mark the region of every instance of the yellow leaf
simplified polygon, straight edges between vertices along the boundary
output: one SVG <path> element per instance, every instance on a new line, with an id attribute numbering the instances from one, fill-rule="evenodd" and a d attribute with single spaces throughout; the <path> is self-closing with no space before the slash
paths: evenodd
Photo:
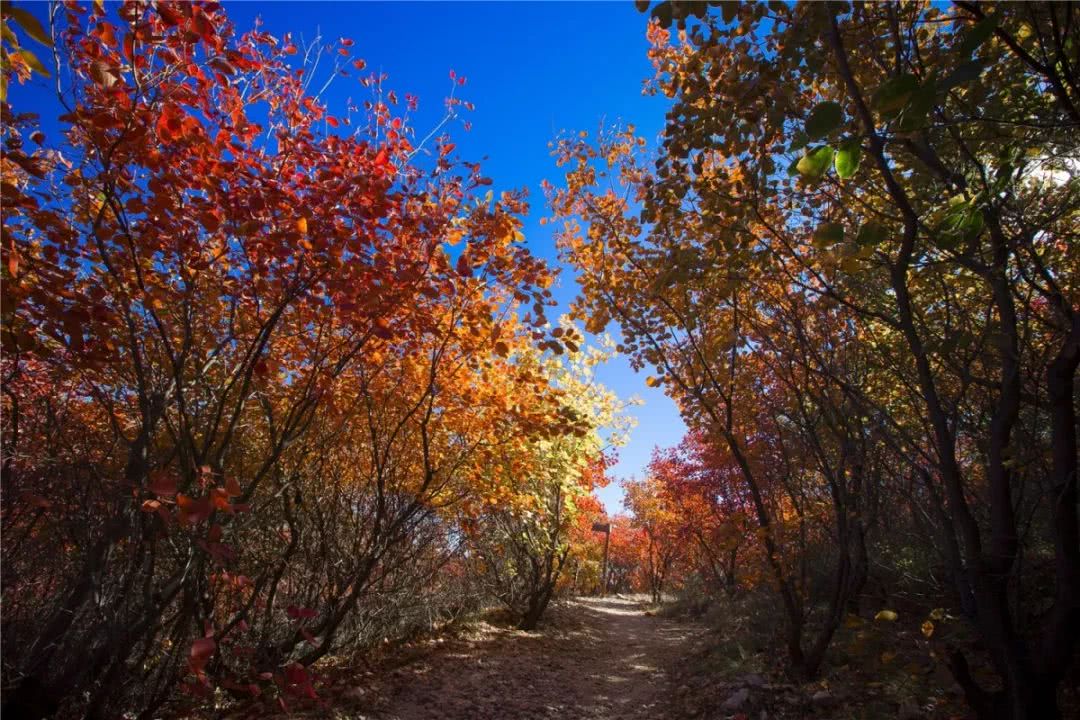
<path id="1" fill-rule="evenodd" d="M 882 610 L 877 613 L 874 618 L 875 621 L 884 621 L 893 622 L 898 619 L 897 613 L 891 610 Z"/>
<path id="2" fill-rule="evenodd" d="M 922 623 L 921 627 L 921 631 L 925 638 L 929 638 L 933 635 L 935 628 L 934 623 L 928 620 Z"/>
<path id="3" fill-rule="evenodd" d="M 49 71 L 35 54 L 25 49 L 19 49 L 18 53 L 32 70 L 48 78 L 50 75 Z"/>
<path id="4" fill-rule="evenodd" d="M 844 627 L 849 628 L 856 628 L 862 626 L 864 623 L 864 621 L 856 615 L 850 614 L 845 617 L 844 623 Z"/>
<path id="5" fill-rule="evenodd" d="M 934 608 L 929 615 L 930 619 L 934 620 L 939 622 L 945 619 L 946 611 L 942 608 Z"/>
<path id="6" fill-rule="evenodd" d="M 44 45 L 51 47 L 52 43 L 51 37 L 45 30 L 38 20 L 30 13 L 23 9 L 9 6 L 5 8 L 5 14 L 9 15 L 23 30 L 35 40 Z"/>

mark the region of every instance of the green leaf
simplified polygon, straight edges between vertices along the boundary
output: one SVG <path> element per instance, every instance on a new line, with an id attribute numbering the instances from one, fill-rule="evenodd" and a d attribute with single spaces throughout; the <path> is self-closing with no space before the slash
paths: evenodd
<path id="1" fill-rule="evenodd" d="M 876 246 L 885 240 L 887 234 L 884 227 L 874 222 L 868 222 L 861 225 L 856 237 L 856 243 L 861 246 Z"/>
<path id="2" fill-rule="evenodd" d="M 818 139 L 827 135 L 841 124 L 843 120 L 843 112 L 841 107 L 837 102 L 828 101 L 820 103 L 813 108 L 808 117 L 805 126 L 805 133 L 812 139 Z"/>
<path id="3" fill-rule="evenodd" d="M 919 87 L 919 81 L 913 75 L 901 75 L 885 82 L 875 93 L 873 97 L 873 107 L 885 117 L 893 117 L 901 111 L 908 103 L 915 92 Z"/>
<path id="4" fill-rule="evenodd" d="M 963 219 L 960 229 L 963 234 L 963 240 L 968 241 L 974 239 L 980 234 L 984 226 L 984 216 L 980 209 L 972 207 Z"/>
<path id="5" fill-rule="evenodd" d="M 848 179 L 853 177 L 859 166 L 861 158 L 861 144 L 858 138 L 851 138 L 840 145 L 835 155 L 834 164 L 838 176 L 842 179 Z"/>
<path id="6" fill-rule="evenodd" d="M 969 56 L 985 42 L 993 33 L 999 23 L 999 16 L 993 15 L 984 18 L 970 27 L 962 34 L 961 39 L 956 48 L 956 52 L 965 57 Z"/>
<path id="7" fill-rule="evenodd" d="M 23 9 L 9 6 L 5 10 L 7 15 L 13 19 L 29 36 L 40 43 L 52 48 L 52 39 L 37 19 L 29 12 Z"/>
<path id="8" fill-rule="evenodd" d="M 978 78 L 985 68 L 985 63 L 979 59 L 962 63 L 949 75 L 938 84 L 938 90 L 943 93 L 959 85 L 970 82 Z"/>
<path id="9" fill-rule="evenodd" d="M 815 230 L 812 237 L 814 246 L 820 248 L 831 246 L 842 242 L 844 237 L 844 228 L 842 224 L 830 222 L 819 225 Z"/>
<path id="10" fill-rule="evenodd" d="M 981 210 L 962 196 L 958 195 L 950 199 L 949 204 L 938 213 L 940 220 L 935 226 L 937 243 L 942 247 L 953 248 L 964 242 L 975 239 L 982 230 L 984 225 L 984 219 Z"/>
<path id="11" fill-rule="evenodd" d="M 803 156 L 798 162 L 796 166 L 797 171 L 806 178 L 817 179 L 821 178 L 832 164 L 834 155 L 834 151 L 832 147 L 828 145 L 823 145 L 807 152 Z"/>
<path id="12" fill-rule="evenodd" d="M 809 139 L 805 133 L 800 131 L 796 131 L 792 135 L 789 147 L 789 151 L 793 152 L 804 149 L 809 143 Z"/>
<path id="13" fill-rule="evenodd" d="M 919 87 L 912 95 L 907 105 L 902 111 L 898 126 L 899 131 L 909 132 L 925 127 L 938 96 L 937 87 L 934 82 L 927 82 Z"/>

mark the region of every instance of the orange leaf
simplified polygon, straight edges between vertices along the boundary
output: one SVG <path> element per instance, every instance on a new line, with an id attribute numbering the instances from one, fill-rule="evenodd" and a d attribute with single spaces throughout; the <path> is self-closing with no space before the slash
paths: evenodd
<path id="1" fill-rule="evenodd" d="M 106 88 L 110 87 L 116 82 L 116 78 L 112 71 L 111 67 L 103 61 L 98 60 L 91 63 L 89 70 L 92 77 L 96 84 Z"/>
<path id="2" fill-rule="evenodd" d="M 215 509 L 227 512 L 231 512 L 231 507 L 228 494 L 226 490 L 219 488 L 213 488 L 210 492 L 210 503 L 214 509 Z"/>
<path id="3" fill-rule="evenodd" d="M 182 494 L 177 494 L 177 503 L 180 509 L 178 520 L 182 526 L 196 524 L 209 518 L 212 508 L 209 500 L 205 498 L 197 500 Z"/>

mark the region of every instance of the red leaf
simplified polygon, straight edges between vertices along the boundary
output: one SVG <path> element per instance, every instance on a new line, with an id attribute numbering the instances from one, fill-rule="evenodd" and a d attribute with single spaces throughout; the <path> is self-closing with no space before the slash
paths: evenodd
<path id="1" fill-rule="evenodd" d="M 189 657 L 189 666 L 194 673 L 198 674 L 202 673 L 207 663 L 213 655 L 216 649 L 216 642 L 211 638 L 199 638 L 194 641 L 192 645 Z"/>
<path id="2" fill-rule="evenodd" d="M 468 259 L 467 255 L 463 253 L 458 259 L 456 266 L 456 270 L 459 275 L 463 277 L 472 277 L 472 269 L 471 264 Z"/>
<path id="3" fill-rule="evenodd" d="M 156 123 L 155 128 L 161 142 L 170 142 L 182 138 L 184 130 L 183 114 L 175 105 L 166 105 L 162 110 L 160 115 Z"/>
<path id="4" fill-rule="evenodd" d="M 176 476 L 172 472 L 162 469 L 153 472 L 150 477 L 150 481 L 147 486 L 150 491 L 156 495 L 163 496 L 169 496 L 176 495 L 178 485 Z"/>
<path id="5" fill-rule="evenodd" d="M 193 19 L 193 26 L 196 33 L 208 44 L 212 44 L 215 36 L 215 29 L 212 23 L 201 10 L 197 10 Z"/>
<path id="6" fill-rule="evenodd" d="M 36 508 L 45 509 L 51 507 L 52 502 L 41 496 L 30 492 L 23 492 L 20 497 L 25 502 Z"/>
<path id="7" fill-rule="evenodd" d="M 308 608 L 304 608 L 293 605 L 287 606 L 287 614 L 294 619 L 308 619 L 316 617 L 317 614 L 315 610 Z"/>
<path id="8" fill-rule="evenodd" d="M 241 495 L 242 491 L 238 482 L 235 478 L 231 477 L 226 479 L 224 488 L 226 493 L 229 497 L 237 497 Z"/>
<path id="9" fill-rule="evenodd" d="M 216 70 L 226 75 L 233 75 L 237 73 L 237 69 L 229 61 L 222 57 L 218 56 L 208 61 L 209 65 Z"/>
<path id="10" fill-rule="evenodd" d="M 168 26 L 176 26 L 183 20 L 183 16 L 168 4 L 163 2 L 157 2 L 156 8 L 164 23 Z"/>

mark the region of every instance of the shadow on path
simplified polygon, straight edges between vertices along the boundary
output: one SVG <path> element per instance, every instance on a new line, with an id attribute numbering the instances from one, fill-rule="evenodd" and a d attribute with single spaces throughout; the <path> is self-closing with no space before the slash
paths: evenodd
<path id="1" fill-rule="evenodd" d="M 681 655 L 693 627 L 645 614 L 640 598 L 580 598 L 556 609 L 550 624 L 539 633 L 490 629 L 478 639 L 452 641 L 442 650 L 396 672 L 388 706 L 376 716 L 384 720 L 432 720 L 565 718 L 589 720 L 614 719 L 642 720 L 667 717 L 672 692 L 664 669 Z"/>

